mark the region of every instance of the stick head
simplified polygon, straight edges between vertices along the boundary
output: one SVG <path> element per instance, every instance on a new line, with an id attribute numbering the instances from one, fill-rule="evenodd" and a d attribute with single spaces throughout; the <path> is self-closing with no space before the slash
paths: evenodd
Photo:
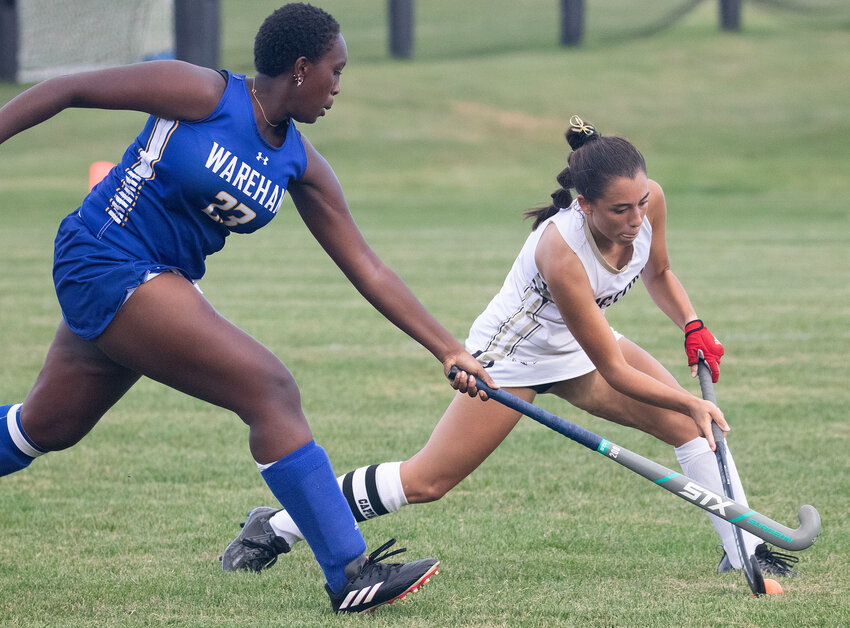
<path id="1" fill-rule="evenodd" d="M 800 507 L 798 513 L 799 527 L 795 532 L 792 542 L 785 545 L 787 549 L 796 550 L 806 549 L 816 541 L 821 529 L 821 520 L 818 511 L 812 506 L 807 504 Z M 770 541 L 780 547 L 784 547 L 783 545 Z"/>
<path id="2" fill-rule="evenodd" d="M 744 564 L 744 570 L 747 581 L 753 597 L 758 597 L 766 594 L 765 580 L 762 573 L 761 568 L 755 556 L 750 556 L 748 560 Z"/>

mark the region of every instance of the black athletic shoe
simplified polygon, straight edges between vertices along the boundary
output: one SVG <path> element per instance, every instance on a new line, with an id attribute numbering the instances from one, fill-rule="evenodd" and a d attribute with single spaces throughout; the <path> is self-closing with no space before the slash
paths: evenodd
<path id="1" fill-rule="evenodd" d="M 345 572 L 348 582 L 337 595 L 326 585 L 334 613 L 355 613 L 372 612 L 378 607 L 404 598 L 409 594 L 415 592 L 427 583 L 431 577 L 437 573 L 440 563 L 436 558 L 423 559 L 408 563 L 380 563 L 387 558 L 405 551 L 404 548 L 381 554 L 397 541 L 392 539 L 367 556 L 363 555 L 346 565 Z"/>
<path id="2" fill-rule="evenodd" d="M 268 507 L 258 507 L 249 512 L 246 521 L 241 524 L 243 529 L 237 537 L 229 544 L 220 558 L 222 570 L 227 571 L 238 571 L 242 570 L 259 572 L 272 566 L 277 560 L 278 555 L 289 552 L 291 548 L 284 539 L 276 535 L 269 524 L 269 519 L 280 510 Z"/>
<path id="3" fill-rule="evenodd" d="M 717 573 L 728 573 L 736 569 L 732 566 L 727 553 L 724 551 L 723 555 L 719 564 L 717 568 Z"/>
<path id="4" fill-rule="evenodd" d="M 758 545 L 755 549 L 754 555 L 760 566 L 762 571 L 766 575 L 792 577 L 796 577 L 799 573 L 790 565 L 798 562 L 799 558 L 793 555 L 779 552 L 772 551 L 765 542 Z"/>
<path id="5" fill-rule="evenodd" d="M 791 564 L 799 561 L 798 557 L 788 554 L 771 551 L 766 543 L 761 543 L 755 548 L 754 555 L 763 574 L 769 576 L 777 576 L 794 577 L 798 575 L 797 571 L 791 567 Z M 730 563 L 728 555 L 725 552 L 717 568 L 717 573 L 723 573 L 735 570 Z"/>

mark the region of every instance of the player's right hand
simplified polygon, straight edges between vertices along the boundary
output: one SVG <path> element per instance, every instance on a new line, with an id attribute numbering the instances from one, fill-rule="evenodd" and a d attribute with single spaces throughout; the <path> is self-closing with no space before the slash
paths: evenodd
<path id="1" fill-rule="evenodd" d="M 488 397 L 485 391 L 479 390 L 476 384 L 476 377 L 480 378 L 483 382 L 492 388 L 499 388 L 480 363 L 468 352 L 464 352 L 448 357 L 444 362 L 444 373 L 450 380 L 453 388 L 472 397 L 476 396 L 485 401 Z M 452 367 L 456 367 L 454 374 Z"/>
<path id="2" fill-rule="evenodd" d="M 721 410 L 713 403 L 694 396 L 694 402 L 689 412 L 689 414 L 696 425 L 698 430 L 707 441 L 712 451 L 715 451 L 716 445 L 712 431 L 712 423 L 716 423 L 721 430 L 726 434 L 730 429 Z"/>

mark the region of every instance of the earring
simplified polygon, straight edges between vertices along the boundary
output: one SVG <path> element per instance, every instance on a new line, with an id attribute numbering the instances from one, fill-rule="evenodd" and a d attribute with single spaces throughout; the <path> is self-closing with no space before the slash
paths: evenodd
<path id="1" fill-rule="evenodd" d="M 297 75 L 293 75 L 293 78 L 296 84 L 296 87 L 300 87 L 304 80 L 302 76 Z"/>

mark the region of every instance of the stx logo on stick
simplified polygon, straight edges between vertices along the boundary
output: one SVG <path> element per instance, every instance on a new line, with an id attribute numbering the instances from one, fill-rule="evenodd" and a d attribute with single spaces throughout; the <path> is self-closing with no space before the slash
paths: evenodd
<path id="1" fill-rule="evenodd" d="M 710 511 L 715 511 L 725 518 L 725 507 L 734 505 L 733 501 L 725 501 L 722 497 L 715 494 L 692 482 L 688 482 L 679 494 Z M 708 507 L 708 505 L 713 499 L 716 503 Z"/>

